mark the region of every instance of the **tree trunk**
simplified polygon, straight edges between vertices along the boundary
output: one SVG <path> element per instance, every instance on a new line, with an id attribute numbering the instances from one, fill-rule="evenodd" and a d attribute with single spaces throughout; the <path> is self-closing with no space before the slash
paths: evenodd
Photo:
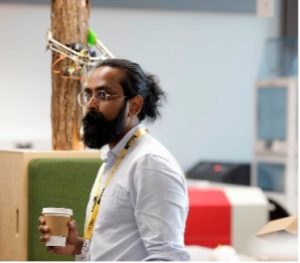
<path id="1" fill-rule="evenodd" d="M 64 77 L 60 74 L 56 74 L 52 72 L 52 89 L 51 110 L 52 132 L 52 146 L 54 150 L 76 150 L 82 148 L 82 144 L 80 140 L 80 125 L 82 114 L 82 108 L 78 105 L 76 97 L 81 88 L 81 84 L 80 80 L 76 80 Z M 87 33 L 89 12 L 90 5 L 89 0 L 52 0 L 51 27 L 53 38 L 64 44 L 68 44 L 77 42 L 85 45 Z M 62 71 L 71 62 L 68 58 L 59 63 L 56 68 Z M 52 54 L 52 63 L 58 59 L 59 55 L 54 51 Z"/>

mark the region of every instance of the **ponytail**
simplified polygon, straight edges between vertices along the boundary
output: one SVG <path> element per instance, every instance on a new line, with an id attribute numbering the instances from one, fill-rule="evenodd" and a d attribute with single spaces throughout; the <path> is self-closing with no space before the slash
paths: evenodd
<path id="1" fill-rule="evenodd" d="M 166 100 L 166 96 L 159 84 L 159 82 L 156 76 L 152 75 L 146 75 L 147 80 L 146 85 L 146 90 L 148 90 L 147 94 L 145 94 L 143 107 L 139 115 L 139 119 L 142 120 L 146 118 L 150 121 L 155 121 L 159 116 L 160 118 L 160 113 L 159 109 L 162 105 L 164 100 Z"/>

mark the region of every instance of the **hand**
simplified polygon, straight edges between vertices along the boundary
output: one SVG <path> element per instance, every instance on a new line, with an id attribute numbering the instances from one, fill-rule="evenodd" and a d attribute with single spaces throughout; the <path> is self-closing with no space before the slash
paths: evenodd
<path id="1" fill-rule="evenodd" d="M 65 247 L 47 247 L 49 251 L 57 254 L 66 255 L 71 255 L 80 254 L 83 243 L 83 239 L 78 235 L 77 225 L 75 220 L 72 220 L 68 222 L 68 227 L 69 229 Z M 40 239 L 42 242 L 47 242 L 50 238 L 50 230 L 48 226 L 47 227 L 45 219 L 42 215 L 39 218 L 39 224 L 38 230 L 39 230 L 41 234 Z"/>

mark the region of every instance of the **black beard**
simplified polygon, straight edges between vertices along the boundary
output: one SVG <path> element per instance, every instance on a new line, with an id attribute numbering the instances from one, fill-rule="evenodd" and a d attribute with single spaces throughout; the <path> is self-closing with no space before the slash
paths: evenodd
<path id="1" fill-rule="evenodd" d="M 102 113 L 94 111 L 90 111 L 86 113 L 82 120 L 83 126 L 83 142 L 87 147 L 95 149 L 99 149 L 103 146 L 111 142 L 115 142 L 124 130 L 125 122 L 126 102 L 125 102 L 117 116 L 111 121 L 107 120 Z"/>

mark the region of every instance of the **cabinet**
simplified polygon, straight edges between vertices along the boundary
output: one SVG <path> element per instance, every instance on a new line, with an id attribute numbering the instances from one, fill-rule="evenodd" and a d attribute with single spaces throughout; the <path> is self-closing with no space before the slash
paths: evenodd
<path id="1" fill-rule="evenodd" d="M 269 198 L 277 203 L 282 207 L 290 214 L 296 214 L 297 210 L 298 160 L 298 86 L 298 82 L 296 77 L 280 77 L 257 81 L 255 92 L 255 113 L 254 160 L 252 170 L 252 185 L 261 187 Z"/>

